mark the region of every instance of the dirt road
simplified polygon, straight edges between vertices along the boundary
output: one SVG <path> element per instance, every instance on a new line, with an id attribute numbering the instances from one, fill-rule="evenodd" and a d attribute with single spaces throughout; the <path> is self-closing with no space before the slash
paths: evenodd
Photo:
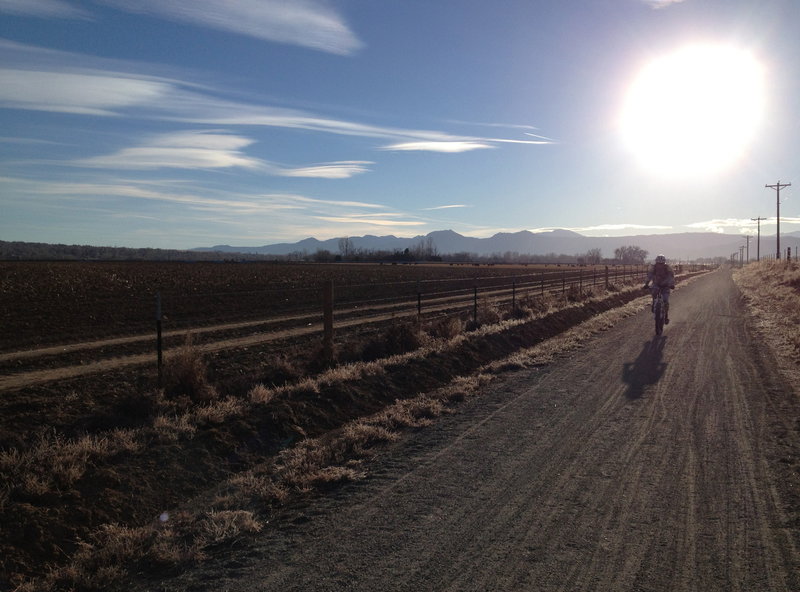
<path id="1" fill-rule="evenodd" d="M 167 590 L 215 589 L 241 592 L 303 590 L 608 591 L 800 591 L 800 557 L 796 500 L 789 497 L 797 483 L 780 476 L 781 462 L 796 462 L 798 399 L 750 332 L 729 270 L 707 275 L 673 294 L 672 323 L 655 339 L 650 315 L 643 311 L 589 342 L 583 349 L 544 368 L 517 372 L 491 383 L 491 391 L 462 405 L 457 412 L 385 449 L 369 466 L 370 476 L 300 508 L 289 509 L 268 524 L 259 539 L 228 552 L 163 587 Z"/>

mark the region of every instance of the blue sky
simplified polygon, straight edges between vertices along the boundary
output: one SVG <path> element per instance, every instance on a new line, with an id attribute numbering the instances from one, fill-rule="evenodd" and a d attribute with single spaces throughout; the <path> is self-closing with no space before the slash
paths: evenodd
<path id="1" fill-rule="evenodd" d="M 765 217 L 761 231 L 774 233 L 775 193 L 765 184 L 795 182 L 781 193 L 781 232 L 800 230 L 800 75 L 800 3 L 795 0 L 551 0 L 134 0 L 0 0 L 0 240 L 163 248 L 186 248 L 224 244 L 251 246 L 316 238 L 392 234 L 409 237 L 446 229 L 481 238 L 499 232 L 564 228 L 596 236 L 713 230 L 728 233 L 755 232 L 754 217 Z"/>

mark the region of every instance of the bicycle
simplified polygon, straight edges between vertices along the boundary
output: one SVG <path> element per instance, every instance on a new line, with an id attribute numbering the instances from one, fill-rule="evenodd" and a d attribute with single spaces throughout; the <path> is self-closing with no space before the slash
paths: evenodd
<path id="1" fill-rule="evenodd" d="M 653 300 L 653 309 L 655 324 L 655 331 L 656 335 L 661 335 L 663 331 L 665 316 L 665 309 L 662 292 L 659 288 Z"/>
<path id="2" fill-rule="evenodd" d="M 655 327 L 655 331 L 656 335 L 662 335 L 666 317 L 666 304 L 663 298 L 663 288 L 653 289 L 646 285 L 645 284 L 644 289 L 653 292 L 652 308 L 651 309 L 654 315 Z M 671 285 L 668 289 L 674 289 Z"/>

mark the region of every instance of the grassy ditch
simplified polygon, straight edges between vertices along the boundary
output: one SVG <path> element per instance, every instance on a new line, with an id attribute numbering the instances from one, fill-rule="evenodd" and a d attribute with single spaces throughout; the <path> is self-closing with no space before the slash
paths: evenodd
<path id="1" fill-rule="evenodd" d="M 364 475 L 361 461 L 378 444 L 396 439 L 403 429 L 421 427 L 480 389 L 494 373 L 545 361 L 555 352 L 574 347 L 586 332 L 599 331 L 613 323 L 611 310 L 624 316 L 640 310 L 638 285 L 606 293 L 557 301 L 530 300 L 506 318 L 489 302 L 483 303 L 478 321 L 466 332 L 462 322 L 449 320 L 423 330 L 397 325 L 381 342 L 382 350 L 368 342 L 360 347 L 368 361 L 343 364 L 279 386 L 253 385 L 240 395 L 223 397 L 206 379 L 203 357 L 190 345 L 169 362 L 167 389 L 140 395 L 147 419 L 140 427 L 112 429 L 78 438 L 66 438 L 53 431 L 26 448 L 0 451 L 0 552 L 2 567 L 1 585 L 26 590 L 121 590 L 128 575 L 143 572 L 167 575 L 200 560 L 218 546 L 258 531 L 271 509 L 297 496 L 303 496 Z"/>
<path id="2" fill-rule="evenodd" d="M 747 301 L 748 307 L 754 318 L 759 332 L 770 346 L 781 365 L 796 387 L 800 386 L 800 331 L 800 264 L 797 260 L 791 261 L 778 261 L 770 260 L 750 264 L 734 272 L 734 279 Z"/>

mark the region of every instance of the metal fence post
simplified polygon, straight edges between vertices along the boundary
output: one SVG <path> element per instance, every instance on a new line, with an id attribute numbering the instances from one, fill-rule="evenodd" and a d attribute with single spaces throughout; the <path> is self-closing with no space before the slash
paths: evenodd
<path id="1" fill-rule="evenodd" d="M 156 317 L 157 339 L 157 358 L 158 380 L 158 386 L 160 389 L 163 385 L 163 359 L 162 336 L 162 318 L 161 295 L 159 290 L 156 294 Z"/>
<path id="2" fill-rule="evenodd" d="M 512 279 L 512 312 L 517 310 L 516 309 L 516 281 Z"/>
<path id="3" fill-rule="evenodd" d="M 323 354 L 327 362 L 333 360 L 333 344 L 334 340 L 333 317 L 333 280 L 325 281 L 323 292 L 323 323 L 324 327 L 323 348 Z"/>

